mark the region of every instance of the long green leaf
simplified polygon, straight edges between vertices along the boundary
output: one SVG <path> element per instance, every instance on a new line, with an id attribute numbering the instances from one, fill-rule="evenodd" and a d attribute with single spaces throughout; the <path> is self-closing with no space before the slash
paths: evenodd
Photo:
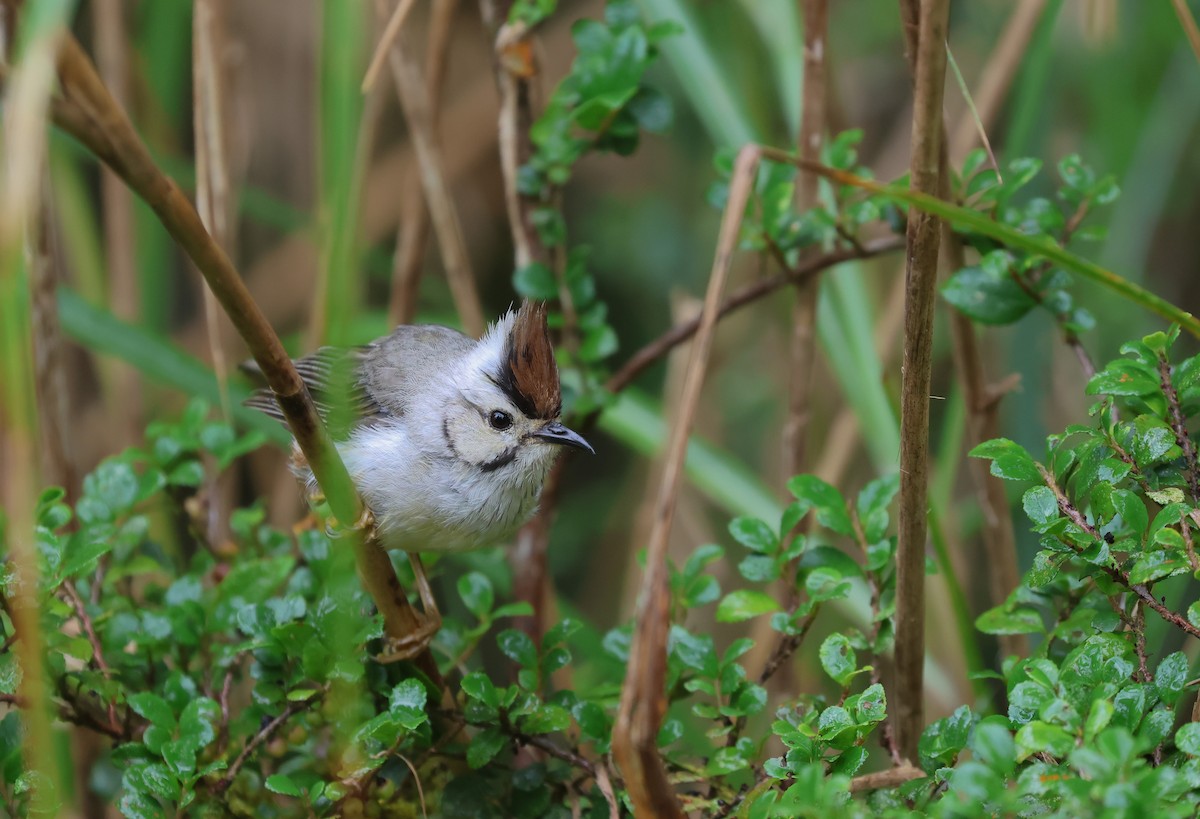
<path id="1" fill-rule="evenodd" d="M 216 405 L 220 400 L 217 381 L 211 370 L 204 364 L 158 333 L 123 322 L 106 310 L 90 305 L 76 293 L 64 288 L 58 291 L 58 305 L 61 324 L 66 333 L 89 349 L 110 355 L 133 366 L 151 379 L 189 395 L 202 397 Z M 282 445 L 290 441 L 290 435 L 284 428 L 261 413 L 240 405 L 250 392 L 245 386 L 230 384 L 230 397 L 235 403 L 232 414 L 239 424 L 262 432 L 272 440 Z"/>

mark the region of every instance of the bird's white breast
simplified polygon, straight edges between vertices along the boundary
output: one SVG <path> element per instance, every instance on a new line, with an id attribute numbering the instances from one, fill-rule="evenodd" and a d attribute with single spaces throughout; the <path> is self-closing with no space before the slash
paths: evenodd
<path id="1" fill-rule="evenodd" d="M 533 464 L 517 463 L 489 473 L 455 458 L 433 446 L 425 446 L 405 429 L 401 418 L 357 429 L 348 441 L 337 444 L 351 476 L 375 516 L 385 547 L 410 551 L 462 551 L 498 544 L 510 537 L 535 512 L 544 479 L 552 458 L 540 459 Z"/>

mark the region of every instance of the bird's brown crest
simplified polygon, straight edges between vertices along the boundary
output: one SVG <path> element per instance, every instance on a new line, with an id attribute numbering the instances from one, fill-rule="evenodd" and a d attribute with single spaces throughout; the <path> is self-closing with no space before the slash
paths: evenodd
<path id="1" fill-rule="evenodd" d="M 561 412 L 561 392 L 558 371 L 549 335 L 544 304 L 525 300 L 517 314 L 506 343 L 500 383 L 519 409 L 529 418 L 556 419 Z"/>

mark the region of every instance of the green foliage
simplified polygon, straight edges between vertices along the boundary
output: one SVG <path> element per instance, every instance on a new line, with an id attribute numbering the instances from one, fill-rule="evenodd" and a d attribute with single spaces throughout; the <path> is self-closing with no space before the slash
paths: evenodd
<path id="1" fill-rule="evenodd" d="M 956 194 L 961 202 L 1026 235 L 1047 240 L 1065 248 L 1072 242 L 1100 242 L 1106 237 L 1102 227 L 1083 224 L 1096 208 L 1114 203 L 1120 191 L 1111 175 L 1101 178 L 1076 155 L 1067 156 L 1058 163 L 1059 187 L 1054 199 L 1022 196 L 1041 170 L 1041 161 L 1020 158 L 1009 163 L 1002 176 L 993 167 L 985 166 L 986 154 L 982 149 L 971 152 L 956 182 Z M 966 243 L 979 252 L 979 262 L 955 272 L 942 287 L 942 296 L 953 306 L 980 323 L 992 325 L 1013 324 L 1037 307 L 1048 312 L 1069 340 L 1094 326 L 1094 319 L 1087 310 L 1076 305 L 1068 289 L 1073 280 L 1067 271 L 1051 264 L 1039 254 L 1012 247 L 999 247 L 993 239 L 968 229 L 961 232 Z"/>
<path id="2" fill-rule="evenodd" d="M 533 260 L 513 272 L 513 287 L 521 296 L 560 304 L 550 315 L 551 325 L 562 328 L 568 339 L 558 350 L 564 364 L 564 400 L 568 413 L 587 414 L 601 406 L 605 398 L 600 387 L 606 375 L 603 363 L 619 348 L 616 332 L 608 321 L 607 304 L 598 297 L 595 279 L 588 267 L 588 247 L 568 247 L 566 222 L 561 207 L 561 190 L 569 182 L 575 165 L 590 152 L 612 152 L 625 157 L 636 150 L 642 132 L 659 133 L 669 127 L 673 114 L 669 98 L 644 82 L 644 76 L 657 57 L 657 45 L 662 39 L 680 32 L 676 24 L 645 25 L 633 0 L 610 0 L 605 6 L 604 20 L 581 19 L 571 28 L 577 54 L 570 71 L 558 85 L 529 133 L 536 151 L 518 175 L 519 194 L 533 204 L 528 215 L 549 261 Z M 541 0 L 515 4 L 509 18 L 533 24 L 550 12 L 554 4 Z"/>

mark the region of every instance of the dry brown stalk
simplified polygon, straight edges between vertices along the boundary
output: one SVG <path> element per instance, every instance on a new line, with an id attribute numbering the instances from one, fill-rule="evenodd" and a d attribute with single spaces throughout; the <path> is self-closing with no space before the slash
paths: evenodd
<path id="1" fill-rule="evenodd" d="M 423 188 L 441 253 L 446 275 L 458 314 L 467 332 L 475 336 L 481 335 L 486 324 L 472 271 L 461 224 L 450 193 L 440 146 L 437 141 L 426 85 L 419 68 L 398 40 L 388 49 L 388 59 L 403 111 L 409 126 Z M 386 13 L 385 0 L 376 0 L 376 9 L 381 19 Z"/>
<path id="2" fill-rule="evenodd" d="M 109 301 L 114 315 L 126 322 L 137 323 L 140 315 L 140 291 L 136 261 L 136 236 L 132 195 L 129 190 L 111 170 L 101 169 L 101 194 L 105 257 L 109 286 Z M 128 55 L 131 49 L 125 29 L 123 0 L 97 0 L 94 17 L 97 65 L 100 75 L 122 107 L 128 106 Z M 109 408 L 115 415 L 110 419 L 111 429 L 119 436 L 118 445 L 134 444 L 141 436 L 142 386 L 140 374 L 133 366 L 121 363 L 115 365 L 114 400 Z"/>
<path id="3" fill-rule="evenodd" d="M 700 324 L 694 340 L 677 421 L 672 431 L 659 490 L 655 519 L 647 548 L 646 569 L 639 597 L 636 626 L 613 737 L 613 753 L 620 766 L 637 814 L 648 816 L 679 817 L 683 815 L 658 753 L 656 739 L 667 705 L 665 685 L 670 592 L 666 553 L 692 420 L 698 403 L 719 311 L 720 298 L 732 264 L 742 216 L 753 188 L 753 178 L 763 152 L 756 146 L 747 146 L 739 152 L 731 181 L 728 203 L 724 212 Z"/>
<path id="4" fill-rule="evenodd" d="M 49 204 L 49 177 L 44 175 L 38 217 L 31 220 L 28 227 L 27 260 L 30 275 L 32 344 L 33 348 L 35 385 L 40 421 L 40 439 L 42 478 L 44 482 L 65 488 L 69 497 L 77 497 L 78 474 L 72 454 L 70 413 L 71 386 L 67 371 L 66 350 L 58 315 L 56 291 L 61 275 L 60 259 L 56 258 L 54 243 L 51 239 L 53 224 L 53 209 Z"/>
<path id="5" fill-rule="evenodd" d="M 1190 45 L 1197 58 L 1200 59 L 1200 29 L 1185 0 L 1172 0 L 1172 3 Z"/>
<path id="6" fill-rule="evenodd" d="M 225 86 L 221 55 L 226 45 L 223 0 L 195 0 L 193 12 L 193 32 L 194 122 L 196 165 L 196 208 L 205 227 L 216 242 L 229 253 L 233 246 L 232 195 L 229 165 Z M 210 289 L 203 288 L 204 314 L 210 353 L 218 385 L 222 412 L 227 419 L 231 413 L 228 391 L 228 367 L 221 340 L 219 307 Z"/>
<path id="7" fill-rule="evenodd" d="M 404 22 L 415 4 L 415 0 L 400 0 L 388 19 L 371 59 L 360 89 L 365 93 L 370 90 L 383 66 L 389 51 L 399 36 Z"/>
<path id="8" fill-rule="evenodd" d="M 429 236 L 430 218 L 419 186 L 408 186 L 404 195 L 400 224 L 397 232 L 389 307 L 389 317 L 393 325 L 411 323 L 416 316 L 420 279 Z M 425 68 L 427 93 L 434 137 L 439 147 L 443 147 L 440 124 L 441 101 L 455 14 L 459 0 L 433 0 Z M 447 172 L 451 178 L 455 175 L 453 168 L 448 167 Z"/>
<path id="9" fill-rule="evenodd" d="M 959 162 L 992 119 L 1015 74 L 1016 69 L 1045 7 L 1045 0 L 1025 0 L 1013 13 L 980 79 L 980 86 L 975 99 L 979 120 L 967 114 L 963 116 L 950 147 L 941 149 L 939 160 L 941 197 L 951 199 L 949 164 L 950 154 Z M 972 458 L 969 468 L 972 472 L 979 506 L 983 516 L 982 537 L 992 605 L 999 605 L 1019 583 L 1020 577 L 1013 526 L 1007 497 L 1002 480 L 991 475 L 986 463 Z M 966 445 L 972 447 L 999 434 L 997 390 L 986 382 L 984 364 L 973 321 L 953 308 L 950 315 L 955 367 L 962 384 L 968 412 Z M 963 244 L 949 224 L 941 225 L 941 244 L 945 270 L 952 272 L 965 266 Z M 1003 635 L 998 639 L 1002 655 L 1025 655 L 1029 649 L 1026 635 Z"/>
<path id="10" fill-rule="evenodd" d="M 560 257 L 542 241 L 533 221 L 533 210 L 542 204 L 537 198 L 523 195 L 518 189 L 518 170 L 533 157 L 534 147 L 529 133 L 535 119 L 534 102 L 540 70 L 536 56 L 536 40 L 525 26 L 505 24 L 512 5 L 508 0 L 483 0 L 481 7 L 486 24 L 493 37 L 493 67 L 500 100 L 497 134 L 507 217 L 514 248 L 514 270 L 536 262 L 554 269 L 559 281 L 559 299 L 564 318 L 563 343 L 572 350 L 577 347 L 577 321 L 572 301 L 561 275 Z M 551 491 L 549 499 L 543 499 L 536 517 L 523 527 L 509 558 L 515 575 L 514 598 L 532 604 L 534 617 L 521 619 L 520 624 L 535 640 L 540 640 L 553 597 L 546 556 L 550 528 L 555 512 L 554 495 Z M 563 467 L 560 461 L 547 489 L 555 488 Z"/>
<path id="11" fill-rule="evenodd" d="M 48 29 L 26 45 L 21 62 L 12 70 L 2 101 L 5 114 L 0 135 L 0 310 L 7 318 L 0 323 L 0 405 L 0 505 L 7 515 L 0 550 L 7 555 L 12 578 L 3 604 L 12 621 L 16 638 L 15 649 L 22 674 L 14 701 L 24 707 L 21 748 L 26 770 L 36 774 L 30 812 L 54 814 L 60 801 L 67 801 L 50 725 L 49 688 L 45 674 L 45 647 L 40 623 L 39 584 L 39 558 L 35 544 L 34 510 L 39 482 L 39 416 L 35 406 L 36 384 L 33 361 L 30 293 L 20 273 L 21 256 L 30 228 L 36 233 L 44 181 L 46 115 L 53 88 L 55 58 L 64 36 L 60 30 Z M 12 4 L 5 4 L 5 19 L 12 21 L 15 10 Z"/>
<path id="12" fill-rule="evenodd" d="M 925 549 L 927 529 L 929 401 L 932 366 L 933 316 L 939 247 L 940 221 L 929 214 L 910 210 L 907 235 L 904 344 L 902 374 L 899 526 L 896 597 L 896 677 L 893 697 L 897 742 L 902 755 L 914 760 L 923 724 L 925 637 Z M 919 9 L 915 55 L 914 104 L 910 169 L 910 189 L 932 195 L 940 193 L 939 168 L 943 130 L 942 112 L 949 10 L 948 0 L 921 0 Z M 911 14 L 906 19 L 906 30 L 911 30 Z"/>
<path id="13" fill-rule="evenodd" d="M 991 475 L 987 462 L 971 458 L 969 466 L 975 483 L 977 500 L 983 517 L 981 531 L 992 605 L 1000 605 L 1020 582 L 1014 531 L 1008 500 L 1002 480 Z M 963 389 L 968 412 L 966 446 L 970 448 L 999 436 L 998 410 L 999 406 L 995 389 L 985 381 L 983 361 L 973 321 L 957 310 L 950 309 L 950 316 L 955 366 Z M 942 249 L 948 270 L 957 270 L 965 266 L 962 244 L 947 224 L 942 226 Z M 998 641 L 1002 655 L 1024 656 L 1028 650 L 1027 635 L 1001 635 Z"/>
<path id="14" fill-rule="evenodd" d="M 784 428 L 784 480 L 807 470 L 807 442 L 815 353 L 817 302 L 819 277 L 812 277 L 797 287 L 792 319 L 791 356 L 791 380 L 788 416 Z M 825 131 L 828 0 L 804 0 L 804 66 L 799 144 L 799 156 L 813 162 L 819 161 Z M 818 206 L 819 177 L 805 173 L 797 180 L 794 201 L 798 213 Z"/>

